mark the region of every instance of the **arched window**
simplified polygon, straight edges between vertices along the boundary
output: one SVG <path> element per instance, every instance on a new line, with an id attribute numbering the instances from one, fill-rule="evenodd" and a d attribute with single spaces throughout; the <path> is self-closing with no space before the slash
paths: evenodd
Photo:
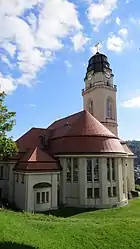
<path id="1" fill-rule="evenodd" d="M 112 119 L 113 117 L 113 102 L 112 98 L 108 97 L 107 100 L 107 107 L 106 105 L 107 111 L 106 109 L 107 113 L 107 118 L 108 118 Z"/>
<path id="2" fill-rule="evenodd" d="M 89 100 L 89 104 L 88 109 L 89 113 L 93 115 L 93 101 L 91 100 L 90 102 Z"/>

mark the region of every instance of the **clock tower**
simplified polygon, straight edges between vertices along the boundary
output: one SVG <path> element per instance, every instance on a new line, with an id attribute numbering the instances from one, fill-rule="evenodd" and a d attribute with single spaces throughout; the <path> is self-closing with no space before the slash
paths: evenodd
<path id="1" fill-rule="evenodd" d="M 86 73 L 84 81 L 85 81 L 85 86 L 83 90 L 82 88 L 83 103 L 84 109 L 87 110 L 104 125 L 113 133 L 118 137 L 117 120 L 116 99 L 116 95 L 117 89 L 116 85 L 113 84 L 113 78 L 114 76 L 107 57 L 103 54 L 102 54 L 97 51 L 97 53 L 90 58 L 88 62 L 87 72 Z"/>

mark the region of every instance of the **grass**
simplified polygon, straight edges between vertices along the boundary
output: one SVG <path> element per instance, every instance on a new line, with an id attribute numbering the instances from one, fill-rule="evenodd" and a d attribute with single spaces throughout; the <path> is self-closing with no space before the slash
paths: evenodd
<path id="1" fill-rule="evenodd" d="M 71 209 L 68 209 L 54 212 L 53 215 L 43 214 L 35 214 L 15 212 L 6 210 L 0 210 L 0 249 L 60 249 L 110 249 L 127 249 L 140 248 L 140 199 L 135 200 L 130 200 L 129 205 L 125 207 L 105 210 L 83 212 L 84 210 L 78 213 L 78 210 L 71 212 Z M 66 217 L 68 218 L 63 218 L 62 216 Z"/>

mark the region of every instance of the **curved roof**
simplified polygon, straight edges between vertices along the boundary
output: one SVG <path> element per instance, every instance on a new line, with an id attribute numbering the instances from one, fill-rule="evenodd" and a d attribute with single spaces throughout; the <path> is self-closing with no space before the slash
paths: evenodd
<path id="1" fill-rule="evenodd" d="M 134 153 L 132 151 L 128 146 L 125 141 L 121 140 L 120 141 L 120 142 L 123 148 L 128 155 L 129 156 L 134 156 L 135 157 Z"/>
<path id="2" fill-rule="evenodd" d="M 62 120 L 62 124 L 60 119 L 59 121 L 58 121 L 53 124 L 49 127 L 54 130 L 50 139 L 50 148 L 53 153 L 53 154 L 74 153 L 120 153 L 125 154 L 125 152 L 118 138 L 112 133 L 86 110 L 84 110 L 79 113 L 75 114 L 72 120 L 72 116 L 69 117 Z M 63 131 L 61 134 L 61 130 Z M 76 117 L 77 114 L 77 119 Z"/>

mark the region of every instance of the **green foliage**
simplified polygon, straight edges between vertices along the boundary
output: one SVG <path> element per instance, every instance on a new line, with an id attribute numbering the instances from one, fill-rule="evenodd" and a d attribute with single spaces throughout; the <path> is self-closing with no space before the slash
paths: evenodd
<path id="1" fill-rule="evenodd" d="M 16 143 L 10 138 L 7 136 L 7 132 L 11 131 L 13 127 L 15 124 L 15 120 L 14 118 L 16 114 L 15 112 L 9 112 L 7 107 L 8 106 L 4 105 L 4 100 L 6 96 L 7 95 L 3 92 L 1 93 L 0 94 L 0 159 L 2 159 L 6 157 L 12 156 L 16 154 L 18 150 L 17 149 Z"/>
<path id="2" fill-rule="evenodd" d="M 24 245 L 28 245 L 33 249 L 96 249 L 133 249 L 140 248 L 140 234 L 139 236 L 140 228 L 140 199 L 136 200 L 130 200 L 129 205 L 125 207 L 105 210 L 86 212 L 82 213 L 66 218 L 55 217 L 51 215 L 39 214 L 32 214 L 0 210 L 0 249 L 4 241 L 11 244 L 11 248 L 5 247 L 5 249 L 15 249 L 15 248 L 24 249 L 29 248 Z M 20 247 L 14 247 L 15 244 Z M 15 243 L 12 247 L 12 243 Z M 20 246 L 21 243 L 23 246 Z"/>

